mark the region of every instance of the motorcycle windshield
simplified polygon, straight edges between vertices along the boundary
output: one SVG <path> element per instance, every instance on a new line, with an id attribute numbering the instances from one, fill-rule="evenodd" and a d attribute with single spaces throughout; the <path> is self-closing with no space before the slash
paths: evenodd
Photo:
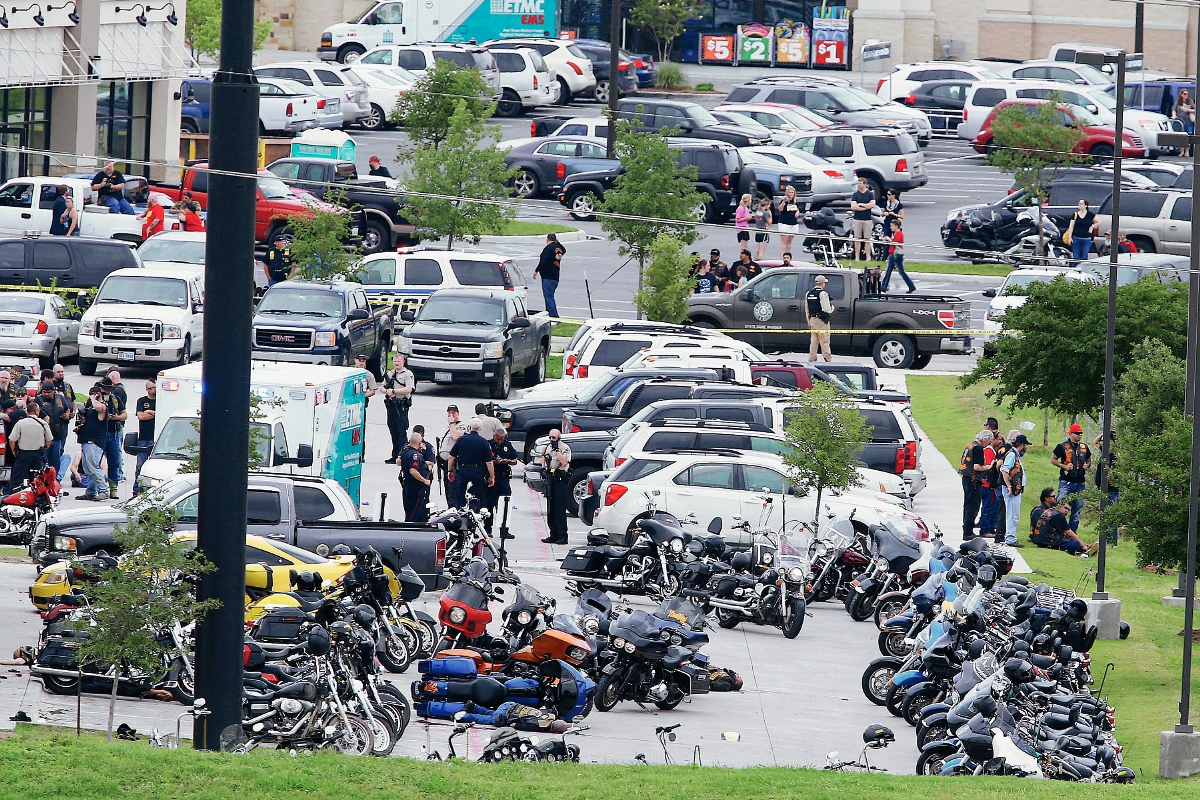
<path id="1" fill-rule="evenodd" d="M 565 614 L 557 614 L 551 624 L 551 629 L 572 635 L 581 638 L 587 638 L 573 618 Z"/>
<path id="2" fill-rule="evenodd" d="M 911 598 L 916 609 L 924 614 L 930 613 L 940 601 L 943 595 L 944 573 L 933 574 L 917 589 L 913 591 Z"/>
<path id="3" fill-rule="evenodd" d="M 660 632 L 664 626 L 664 622 L 642 610 L 635 610 L 621 617 L 612 628 L 612 636 L 629 639 L 637 645 L 645 641 L 656 641 L 660 639 Z"/>
<path id="4" fill-rule="evenodd" d="M 511 605 L 506 610 L 510 616 L 514 616 L 524 609 L 532 614 L 536 614 L 546 604 L 546 600 L 537 590 L 525 585 L 517 586 L 516 595 Z"/>
<path id="5" fill-rule="evenodd" d="M 673 538 L 687 539 L 687 534 L 678 523 L 671 520 L 666 520 L 656 517 L 656 518 L 644 520 L 638 523 L 639 528 L 650 536 L 657 546 L 665 548 Z"/>
<path id="6" fill-rule="evenodd" d="M 704 617 L 704 610 L 689 599 L 675 597 L 665 600 L 654 616 L 667 621 L 676 622 L 692 630 L 699 630 Z"/>
<path id="7" fill-rule="evenodd" d="M 887 525 L 872 526 L 871 532 L 873 539 L 876 553 L 886 559 L 891 563 L 905 561 L 904 570 L 920 557 L 920 547 L 916 541 L 900 534 Z"/>
<path id="8" fill-rule="evenodd" d="M 487 583 L 490 570 L 489 565 L 482 559 L 473 559 L 469 562 L 465 571 L 465 579 L 483 583 Z"/>
<path id="9" fill-rule="evenodd" d="M 613 610 L 613 600 L 602 590 L 592 588 L 587 590 L 581 594 L 577 603 L 576 613 L 582 616 L 593 616 L 607 619 Z"/>
<path id="10" fill-rule="evenodd" d="M 474 586 L 464 583 L 455 583 L 445 590 L 444 598 L 473 608 L 486 609 L 488 604 L 487 596 L 485 592 Z"/>

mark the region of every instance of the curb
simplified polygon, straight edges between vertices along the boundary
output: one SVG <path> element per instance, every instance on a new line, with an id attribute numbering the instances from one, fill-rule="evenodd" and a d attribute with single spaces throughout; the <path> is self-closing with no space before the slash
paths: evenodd
<path id="1" fill-rule="evenodd" d="M 479 241 L 479 245 L 507 243 L 512 244 L 541 244 L 545 242 L 545 234 L 533 235 L 498 236 L 488 235 L 482 236 Z M 584 231 L 577 229 L 570 231 L 557 233 L 558 240 L 563 243 L 577 242 L 586 240 L 588 236 Z"/>

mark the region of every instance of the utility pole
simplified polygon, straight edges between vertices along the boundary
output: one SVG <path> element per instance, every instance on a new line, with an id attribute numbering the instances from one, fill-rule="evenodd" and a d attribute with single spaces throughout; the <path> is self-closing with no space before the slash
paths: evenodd
<path id="1" fill-rule="evenodd" d="M 1137 2 L 1135 6 L 1135 15 L 1134 44 L 1133 53 L 1145 54 L 1144 45 L 1144 2 Z"/>
<path id="2" fill-rule="evenodd" d="M 611 5 L 610 26 L 609 92 L 608 106 L 609 110 L 609 117 L 607 141 L 607 156 L 611 159 L 616 158 L 615 150 L 616 144 L 616 114 L 618 107 L 620 78 L 619 80 L 621 17 L 621 0 L 610 0 Z"/>
<path id="3" fill-rule="evenodd" d="M 222 730 L 242 722 L 245 555 L 251 334 L 254 256 L 259 104 L 259 88 L 252 72 L 254 0 L 224 0 L 221 24 L 220 63 L 212 83 L 209 194 L 206 247 L 204 328 L 205 352 L 202 375 L 198 521 L 198 549 L 217 568 L 200 579 L 198 599 L 219 599 L 221 606 L 207 614 L 197 625 L 196 696 L 204 698 L 211 715 L 197 719 L 193 739 L 195 749 L 218 750 Z"/>

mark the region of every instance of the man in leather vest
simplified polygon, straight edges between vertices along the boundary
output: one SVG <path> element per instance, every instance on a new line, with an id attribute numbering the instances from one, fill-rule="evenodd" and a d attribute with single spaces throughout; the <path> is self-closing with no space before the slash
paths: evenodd
<path id="1" fill-rule="evenodd" d="M 818 361 L 818 348 L 823 350 L 825 362 L 833 361 L 830 343 L 830 323 L 833 307 L 825 287 L 828 279 L 822 274 L 814 277 L 814 286 L 806 295 L 807 312 L 810 335 L 810 362 Z"/>

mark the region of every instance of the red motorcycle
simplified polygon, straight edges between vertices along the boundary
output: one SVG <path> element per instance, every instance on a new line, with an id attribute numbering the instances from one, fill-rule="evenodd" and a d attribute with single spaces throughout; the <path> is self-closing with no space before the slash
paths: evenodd
<path id="1" fill-rule="evenodd" d="M 41 471 L 11 494 L 0 499 L 0 543 L 30 546 L 37 524 L 44 515 L 55 510 L 62 487 L 57 478 L 56 468 L 47 465 Z"/>
<path id="2" fill-rule="evenodd" d="M 846 600 L 851 594 L 851 581 L 871 564 L 869 547 L 865 537 L 856 531 L 850 520 L 838 520 L 811 542 L 809 550 L 810 574 L 805 584 L 805 600 L 807 604 L 835 599 Z"/>
<path id="3" fill-rule="evenodd" d="M 503 588 L 491 585 L 498 576 L 483 559 L 477 558 L 471 560 L 445 591 L 440 599 L 438 618 L 443 628 L 438 653 L 451 648 L 474 647 L 490 649 L 492 643 L 486 629 L 492 617 L 487 603 L 503 594 Z"/>

